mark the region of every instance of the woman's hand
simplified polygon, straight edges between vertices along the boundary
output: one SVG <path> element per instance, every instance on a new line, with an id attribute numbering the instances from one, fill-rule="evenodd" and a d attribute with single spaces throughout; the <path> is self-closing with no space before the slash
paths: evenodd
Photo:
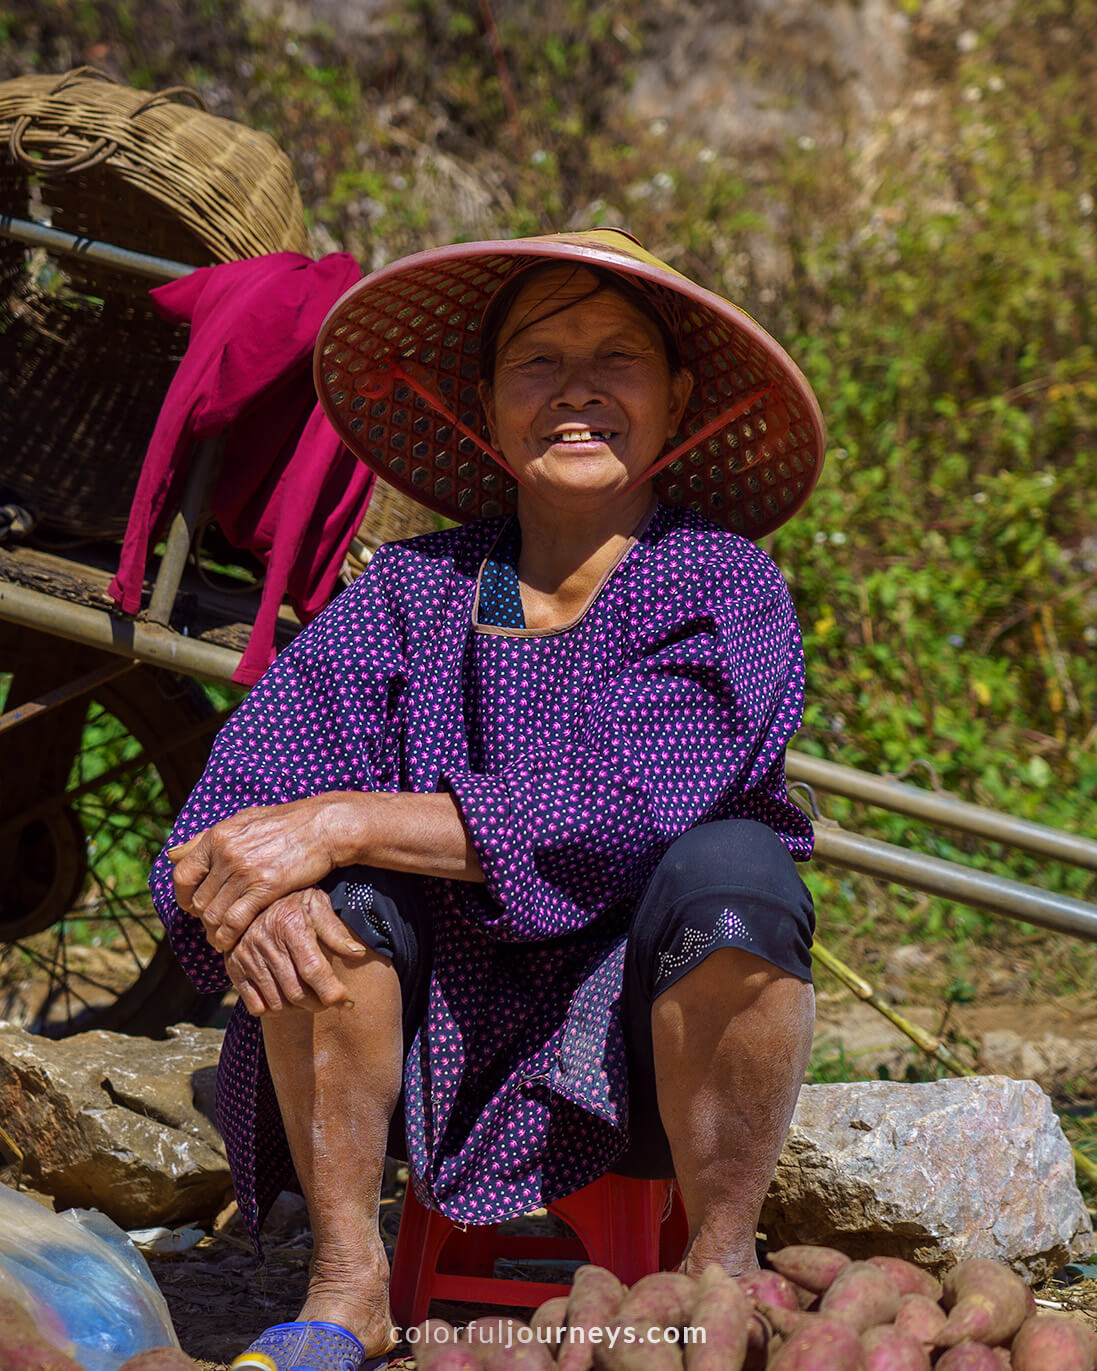
<path id="1" fill-rule="evenodd" d="M 255 1016 L 292 1007 L 317 1013 L 334 1006 L 351 1006 L 348 992 L 332 967 L 332 957 L 361 957 L 368 951 L 334 912 L 326 894 L 313 888 L 290 893 L 256 915 L 225 959 L 226 970 L 248 1012 Z"/>
<path id="2" fill-rule="evenodd" d="M 173 882 L 178 905 L 202 919 L 209 943 L 220 952 L 229 953 L 255 917 L 287 894 L 309 888 L 340 864 L 336 844 L 340 831 L 342 793 L 269 806 L 246 808 L 167 852 L 174 865 Z"/>
<path id="3" fill-rule="evenodd" d="M 425 794 L 339 791 L 277 805 L 245 809 L 168 851 L 178 905 L 202 919 L 208 941 L 219 952 L 228 953 L 257 914 L 285 895 L 311 887 L 336 868 L 359 864 L 446 878 L 483 881 L 483 872 L 452 795 L 444 793 Z"/>

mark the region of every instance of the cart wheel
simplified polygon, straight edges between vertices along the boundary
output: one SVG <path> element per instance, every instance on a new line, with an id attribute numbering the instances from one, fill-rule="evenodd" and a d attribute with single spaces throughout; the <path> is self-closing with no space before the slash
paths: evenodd
<path id="1" fill-rule="evenodd" d="M 150 864 L 161 849 L 176 814 L 204 767 L 216 721 L 212 705 L 195 682 L 143 664 L 134 667 L 76 700 L 0 735 L 0 773 L 6 777 L 0 801 L 0 1016 L 54 1038 L 95 1028 L 157 1036 L 172 1022 L 207 1018 L 221 997 L 199 996 L 175 960 L 153 908 L 146 884 Z M 0 622 L 0 713 L 115 658 Z"/>

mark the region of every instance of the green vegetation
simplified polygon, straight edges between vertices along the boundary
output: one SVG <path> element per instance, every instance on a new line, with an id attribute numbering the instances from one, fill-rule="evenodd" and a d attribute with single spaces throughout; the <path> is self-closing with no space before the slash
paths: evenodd
<path id="1" fill-rule="evenodd" d="M 807 139 L 749 164 L 654 124 L 630 122 L 623 94 L 665 15 L 640 0 L 561 0 L 537 9 L 497 0 L 495 43 L 474 0 L 405 0 L 356 44 L 323 29 L 293 34 L 224 0 L 181 0 L 169 10 L 165 0 L 0 0 L 8 69 L 57 69 L 98 51 L 135 85 L 197 82 L 218 110 L 269 130 L 292 156 L 320 252 L 344 247 L 369 267 L 440 241 L 621 223 L 667 260 L 742 302 L 788 346 L 816 388 L 831 432 L 827 466 L 806 510 L 769 540 L 798 602 L 811 675 L 801 749 L 873 771 L 902 773 L 924 760 L 946 790 L 1060 828 L 1093 834 L 1097 804 L 1097 365 L 1097 80 L 1097 0 L 1034 0 L 1003 5 L 964 0 L 951 7 L 905 0 L 917 97 L 867 137 Z M 809 877 L 836 952 L 883 926 L 891 937 L 943 939 L 956 950 L 947 978 L 960 975 L 969 939 L 1040 959 L 1055 993 L 1092 986 L 1097 954 L 966 910 L 819 867 Z M 1095 900 L 1096 878 L 835 800 L 824 812 L 865 832 Z"/>

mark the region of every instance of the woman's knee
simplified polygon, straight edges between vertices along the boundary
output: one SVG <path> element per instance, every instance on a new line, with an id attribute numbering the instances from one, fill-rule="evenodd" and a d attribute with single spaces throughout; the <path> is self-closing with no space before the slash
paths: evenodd
<path id="1" fill-rule="evenodd" d="M 705 886 L 730 886 L 781 893 L 793 891 L 798 902 L 802 886 L 795 864 L 784 842 L 766 825 L 750 819 L 731 819 L 709 822 L 689 830 L 672 843 L 657 868 L 656 876 L 667 885 L 683 892 Z"/>

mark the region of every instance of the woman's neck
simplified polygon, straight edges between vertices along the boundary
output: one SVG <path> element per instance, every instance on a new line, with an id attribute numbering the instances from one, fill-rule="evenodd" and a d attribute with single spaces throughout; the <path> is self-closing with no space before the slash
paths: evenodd
<path id="1" fill-rule="evenodd" d="M 524 491 L 519 494 L 518 517 L 523 537 L 517 570 L 528 628 L 553 627 L 580 612 L 640 526 L 653 512 L 658 501 L 649 485 L 630 493 L 628 499 L 613 507 L 589 512 L 546 508 L 538 502 L 523 499 Z"/>

